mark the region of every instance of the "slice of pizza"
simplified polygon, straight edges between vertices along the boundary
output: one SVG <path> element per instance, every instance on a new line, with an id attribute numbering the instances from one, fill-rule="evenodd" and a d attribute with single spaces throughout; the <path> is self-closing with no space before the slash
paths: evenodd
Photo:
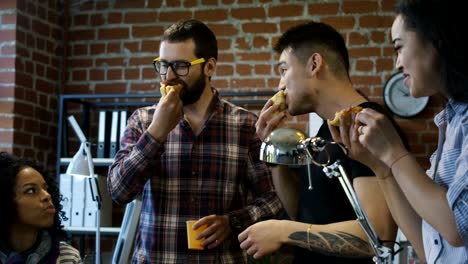
<path id="1" fill-rule="evenodd" d="M 283 111 L 286 109 L 286 105 L 285 94 L 284 90 L 281 90 L 276 93 L 276 95 L 275 93 L 271 99 L 272 100 L 274 105 L 279 105 L 279 111 Z"/>
<path id="2" fill-rule="evenodd" d="M 356 113 L 360 112 L 363 108 L 359 106 L 354 106 L 349 108 L 341 110 L 335 113 L 335 115 L 334 119 L 330 121 L 330 124 L 334 126 L 340 126 L 340 122 L 341 118 L 345 118 L 352 114 L 352 113 Z M 350 123 L 345 124 L 348 125 L 350 125 Z"/>
<path id="3" fill-rule="evenodd" d="M 160 91 L 163 97 L 164 96 L 172 89 L 175 89 L 179 93 L 182 88 L 182 84 L 170 85 L 165 84 L 167 83 L 161 82 L 160 85 Z"/>

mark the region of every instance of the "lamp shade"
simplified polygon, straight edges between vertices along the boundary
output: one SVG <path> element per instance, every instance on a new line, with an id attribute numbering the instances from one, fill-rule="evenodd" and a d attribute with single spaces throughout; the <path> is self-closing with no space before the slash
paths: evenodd
<path id="1" fill-rule="evenodd" d="M 73 157 L 67 168 L 66 173 L 68 174 L 77 175 L 90 176 L 90 171 L 88 161 L 88 157 L 86 151 L 86 143 L 81 143 L 79 150 Z"/>
<path id="2" fill-rule="evenodd" d="M 264 140 L 261 146 L 260 157 L 261 160 L 271 163 L 287 165 L 306 165 L 310 163 L 310 160 L 303 142 L 307 137 L 304 133 L 296 129 L 290 128 L 278 128 L 270 133 Z"/>

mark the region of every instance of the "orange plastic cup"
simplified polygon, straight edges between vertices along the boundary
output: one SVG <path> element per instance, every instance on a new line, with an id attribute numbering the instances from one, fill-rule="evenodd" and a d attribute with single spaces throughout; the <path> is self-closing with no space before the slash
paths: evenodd
<path id="1" fill-rule="evenodd" d="M 200 233 L 207 228 L 207 225 L 203 225 L 198 228 L 199 229 L 194 230 L 193 227 L 194 223 L 198 221 L 195 220 L 188 220 L 190 221 L 186 221 L 187 235 L 188 245 L 188 249 L 200 250 L 204 250 L 204 247 L 200 245 L 205 239 L 206 238 L 202 238 L 199 240 L 196 239 L 196 236 Z"/>

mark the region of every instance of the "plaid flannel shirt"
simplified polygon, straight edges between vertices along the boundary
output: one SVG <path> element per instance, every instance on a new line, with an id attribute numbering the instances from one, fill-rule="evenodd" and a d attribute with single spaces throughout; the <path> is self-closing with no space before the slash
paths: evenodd
<path id="1" fill-rule="evenodd" d="M 129 119 L 127 128 L 121 142 L 121 148 L 116 155 L 114 164 L 110 167 L 108 179 L 108 189 L 114 201 L 121 203 L 127 203 L 133 200 L 137 195 L 142 194 L 142 210 L 134 248 L 133 263 L 248 263 L 247 254 L 240 249 L 236 234 L 234 234 L 216 249 L 198 251 L 187 249 L 186 220 L 195 220 L 211 214 L 236 216 L 240 220 L 244 228 L 258 221 L 276 217 L 282 208 L 281 203 L 274 190 L 270 173 L 265 163 L 259 160 L 261 141 L 256 135 L 255 128 L 256 116 L 252 113 L 220 98 L 218 92 L 214 89 L 215 110 L 206 122 L 199 136 L 194 134 L 187 121 L 183 120 L 168 134 L 167 141 L 162 144 L 158 142 L 146 131 L 152 120 L 155 106 L 141 108 L 135 111 Z"/>

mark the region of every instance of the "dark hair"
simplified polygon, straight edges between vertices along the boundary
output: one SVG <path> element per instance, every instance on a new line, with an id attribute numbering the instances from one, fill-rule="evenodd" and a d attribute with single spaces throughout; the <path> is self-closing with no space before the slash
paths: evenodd
<path id="1" fill-rule="evenodd" d="M 57 211 L 54 218 L 54 223 L 52 227 L 48 228 L 49 233 L 54 239 L 62 240 L 67 238 L 66 234 L 61 225 L 61 220 L 66 218 L 60 203 L 61 197 L 55 178 L 50 176 L 42 167 L 32 160 L 19 158 L 5 152 L 0 152 L 0 207 L 3 212 L 0 218 L 0 238 L 2 241 L 6 241 L 10 235 L 9 231 L 11 226 L 17 219 L 18 214 L 16 204 L 14 201 L 15 197 L 15 189 L 18 172 L 26 167 L 31 167 L 38 171 L 43 177 L 48 186 L 48 191 L 51 196 L 51 199 Z"/>
<path id="2" fill-rule="evenodd" d="M 467 63 L 468 57 L 466 45 L 466 11 L 464 1 L 454 0 L 400 0 L 396 6 L 396 12 L 402 16 L 406 29 L 413 31 L 422 39 L 430 42 L 437 52 L 436 59 L 436 71 L 440 72 L 444 86 L 443 88 L 449 97 L 462 102 L 468 102 L 468 65 Z"/>
<path id="3" fill-rule="evenodd" d="M 279 53 L 288 48 L 292 48 L 292 52 L 304 65 L 314 52 L 320 52 L 325 58 L 335 74 L 345 76 L 349 79 L 349 60 L 348 51 L 346 47 L 345 42 L 341 34 L 332 27 L 323 23 L 312 21 L 292 27 L 282 34 L 273 49 L 278 53 Z"/>
<path id="4" fill-rule="evenodd" d="M 217 61 L 218 55 L 217 41 L 213 32 L 203 23 L 197 20 L 191 19 L 189 20 L 182 20 L 172 25 L 164 31 L 161 41 L 176 42 L 187 41 L 185 40 L 193 39 L 195 46 L 195 55 L 199 58 L 203 58 L 208 59 L 214 57 Z"/>

